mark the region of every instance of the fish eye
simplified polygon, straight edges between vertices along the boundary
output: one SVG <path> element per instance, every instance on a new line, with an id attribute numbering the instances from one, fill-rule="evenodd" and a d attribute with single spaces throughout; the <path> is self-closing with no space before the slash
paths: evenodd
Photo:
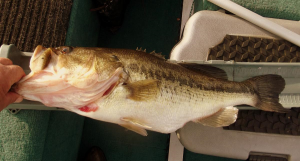
<path id="1" fill-rule="evenodd" d="M 64 46 L 66 47 L 62 47 L 61 52 L 64 54 L 70 53 L 71 52 L 73 48 L 68 46 Z"/>

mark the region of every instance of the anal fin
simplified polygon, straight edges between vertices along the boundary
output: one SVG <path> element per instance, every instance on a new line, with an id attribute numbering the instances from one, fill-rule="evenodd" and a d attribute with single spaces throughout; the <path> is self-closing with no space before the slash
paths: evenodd
<path id="1" fill-rule="evenodd" d="M 238 109 L 234 107 L 230 106 L 229 107 L 223 108 L 214 114 L 210 116 L 205 118 L 201 118 L 197 120 L 195 120 L 193 121 L 204 125 L 206 126 L 217 127 L 219 127 L 228 126 L 236 121 L 238 112 Z"/>

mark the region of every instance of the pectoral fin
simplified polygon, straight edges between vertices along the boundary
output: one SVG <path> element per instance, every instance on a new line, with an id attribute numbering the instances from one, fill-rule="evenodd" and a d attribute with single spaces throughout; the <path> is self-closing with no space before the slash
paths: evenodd
<path id="1" fill-rule="evenodd" d="M 147 136 L 147 131 L 144 129 L 137 126 L 135 126 L 131 124 L 118 124 L 121 126 L 128 129 L 129 130 L 133 131 L 143 136 Z"/>
<path id="2" fill-rule="evenodd" d="M 147 124 L 141 123 L 143 122 L 132 118 L 125 117 L 120 119 L 125 123 L 119 125 L 122 126 L 128 129 L 144 136 L 147 136 L 147 131 L 144 129 L 149 129 L 152 127 L 145 125 Z"/>
<path id="3" fill-rule="evenodd" d="M 216 113 L 210 116 L 205 118 L 201 118 L 197 120 L 193 121 L 199 123 L 200 123 L 206 126 L 217 127 L 219 127 L 228 126 L 236 121 L 237 117 L 238 109 L 234 107 L 230 106 L 230 107 L 223 108 Z"/>
<path id="4" fill-rule="evenodd" d="M 145 101 L 150 99 L 155 98 L 155 97 L 159 91 L 159 81 L 157 80 L 152 79 L 150 80 L 144 80 L 131 83 L 125 85 L 125 86 L 130 92 L 130 93 L 127 98 L 130 99 L 137 101 Z"/>

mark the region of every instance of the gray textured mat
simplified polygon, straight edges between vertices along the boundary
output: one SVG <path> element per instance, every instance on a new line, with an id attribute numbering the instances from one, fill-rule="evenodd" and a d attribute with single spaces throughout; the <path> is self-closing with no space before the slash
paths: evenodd
<path id="1" fill-rule="evenodd" d="M 0 0 L 0 44 L 14 44 L 22 51 L 32 51 L 37 45 L 52 46 L 57 46 L 64 45 L 65 40 L 68 27 L 68 25 L 72 4 L 72 0 L 49 0 L 45 1 L 41 0 Z"/>

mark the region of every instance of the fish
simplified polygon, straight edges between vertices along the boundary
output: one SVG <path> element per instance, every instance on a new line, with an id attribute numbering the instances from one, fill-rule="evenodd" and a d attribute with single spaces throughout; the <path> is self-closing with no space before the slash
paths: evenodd
<path id="1" fill-rule="evenodd" d="M 64 46 L 52 48 L 46 48 L 39 45 L 35 50 L 30 60 L 30 66 L 31 72 L 23 78 L 13 87 L 14 91 L 21 95 L 25 99 L 40 102 L 49 107 L 59 107 L 86 117 L 106 122 L 117 124 L 144 136 L 147 136 L 147 130 L 163 133 L 171 133 L 181 128 L 188 122 L 192 121 L 206 126 L 217 127 L 228 126 L 236 121 L 238 112 L 237 105 L 249 105 L 261 110 L 279 112 L 289 112 L 279 102 L 279 95 L 285 87 L 285 80 L 280 75 L 270 74 L 253 77 L 241 82 L 228 81 L 226 72 L 216 67 L 200 64 L 168 61 L 155 52 L 148 53 L 141 50 L 82 47 L 76 47 Z"/>

